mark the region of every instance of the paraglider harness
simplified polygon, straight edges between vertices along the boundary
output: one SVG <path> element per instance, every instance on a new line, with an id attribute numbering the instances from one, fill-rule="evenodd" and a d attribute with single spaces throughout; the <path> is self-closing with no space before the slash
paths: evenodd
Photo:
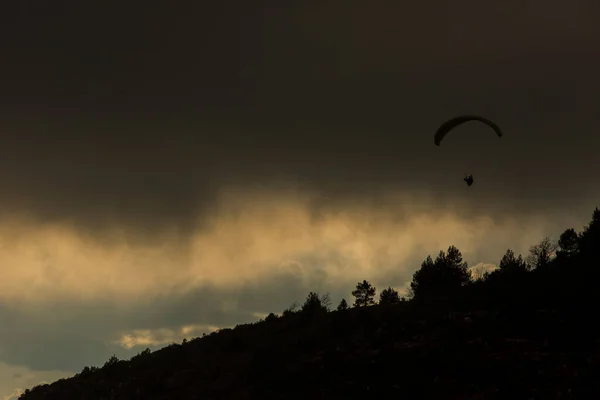
<path id="1" fill-rule="evenodd" d="M 469 175 L 465 177 L 464 180 L 467 184 L 469 186 L 471 186 L 473 184 L 474 180 L 472 175 Z"/>

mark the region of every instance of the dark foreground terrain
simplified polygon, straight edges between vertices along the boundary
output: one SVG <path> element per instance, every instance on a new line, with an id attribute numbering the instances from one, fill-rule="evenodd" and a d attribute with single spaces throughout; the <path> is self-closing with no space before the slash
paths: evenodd
<path id="1" fill-rule="evenodd" d="M 74 377 L 35 387 L 21 396 L 22 400 L 51 399 L 236 399 L 379 399 L 383 396 L 411 399 L 600 399 L 600 324 L 596 321 L 600 297 L 600 210 L 595 209 L 591 223 L 580 233 L 568 228 L 556 243 L 546 239 L 531 248 L 531 254 L 525 259 L 508 250 L 496 271 L 473 278 L 458 249 L 452 246 L 434 260 L 429 256 L 412 278 L 412 300 L 401 299 L 391 288 L 383 291 L 378 304 L 374 304 L 375 289 L 366 281 L 357 285 L 355 307 L 347 309 L 345 299 L 334 312 L 313 292 L 300 311 L 286 310 L 280 318 L 272 314 L 266 320 L 226 329 L 153 352 L 145 351 L 126 362 L 112 357 L 102 368 L 86 368 Z"/>
<path id="2" fill-rule="evenodd" d="M 20 399 L 293 399 L 322 398 L 326 399 L 375 398 L 387 394 L 409 398 L 482 399 L 565 399 L 600 398 L 600 331 L 591 323 L 585 322 L 585 316 L 573 310 L 505 310 L 458 313 L 413 312 L 401 304 L 387 307 L 379 306 L 335 312 L 309 318 L 300 315 L 219 332 L 181 345 L 174 345 L 130 361 L 120 361 L 96 371 L 36 388 Z"/>

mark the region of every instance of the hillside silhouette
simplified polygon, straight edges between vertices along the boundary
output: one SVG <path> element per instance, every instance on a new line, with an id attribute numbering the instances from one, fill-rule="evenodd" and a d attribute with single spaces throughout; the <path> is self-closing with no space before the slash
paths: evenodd
<path id="1" fill-rule="evenodd" d="M 328 295 L 310 292 L 301 307 L 294 306 L 255 323 L 239 325 L 152 352 L 148 349 L 126 361 L 112 357 L 101 368 L 87 367 L 73 377 L 27 390 L 19 399 L 317 399 L 380 398 L 385 395 L 411 399 L 583 399 L 600 398 L 600 328 L 596 318 L 600 297 L 600 210 L 596 208 L 588 225 L 580 233 L 572 228 L 564 231 L 556 241 L 546 238 L 532 246 L 528 254 L 519 256 L 509 249 L 502 258 L 497 269 L 474 277 L 459 249 L 453 246 L 433 257 L 427 257 L 413 276 L 409 297 L 402 297 L 391 286 L 379 292 L 366 280 L 358 283 L 352 293 L 353 303 L 343 300 L 333 308 Z"/>

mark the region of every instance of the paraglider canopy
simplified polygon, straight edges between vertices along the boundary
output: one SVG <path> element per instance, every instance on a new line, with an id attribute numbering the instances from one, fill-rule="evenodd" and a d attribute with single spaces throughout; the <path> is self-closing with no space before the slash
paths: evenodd
<path id="1" fill-rule="evenodd" d="M 493 129 L 496 133 L 498 137 L 502 137 L 502 132 L 499 127 L 495 123 L 488 119 L 480 116 L 472 115 L 462 115 L 453 118 L 443 123 L 438 129 L 435 134 L 434 138 L 434 142 L 436 146 L 440 146 L 441 142 L 448 133 L 457 126 L 470 121 L 479 121 L 484 123 Z"/>

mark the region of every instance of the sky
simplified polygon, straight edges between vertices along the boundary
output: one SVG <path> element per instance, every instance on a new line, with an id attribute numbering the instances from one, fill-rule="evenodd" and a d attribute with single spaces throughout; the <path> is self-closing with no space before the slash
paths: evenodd
<path id="1" fill-rule="evenodd" d="M 21 389 L 75 374 L 87 365 L 100 366 L 113 354 L 126 359 L 148 347 L 154 349 L 224 327 L 250 322 L 304 300 L 309 291 L 329 292 L 335 304 L 365 278 L 380 290 L 388 286 L 404 290 L 424 258 L 456 244 L 470 265 L 496 265 L 508 247 L 522 254 L 546 235 L 556 237 L 567 228 L 583 229 L 598 201 L 600 106 L 599 2 L 592 0 L 421 1 L 408 4 L 395 1 L 345 1 L 231 2 L 206 5 L 196 1 L 32 1 L 4 2 L 0 7 L 0 35 L 3 52 L 0 79 L 0 399 L 14 399 Z M 463 113 L 486 115 L 505 131 L 501 140 L 483 124 L 469 123 L 454 130 L 438 148 L 433 143 L 433 134 L 442 121 Z M 461 178 L 472 173 L 476 183 L 468 188 Z"/>

